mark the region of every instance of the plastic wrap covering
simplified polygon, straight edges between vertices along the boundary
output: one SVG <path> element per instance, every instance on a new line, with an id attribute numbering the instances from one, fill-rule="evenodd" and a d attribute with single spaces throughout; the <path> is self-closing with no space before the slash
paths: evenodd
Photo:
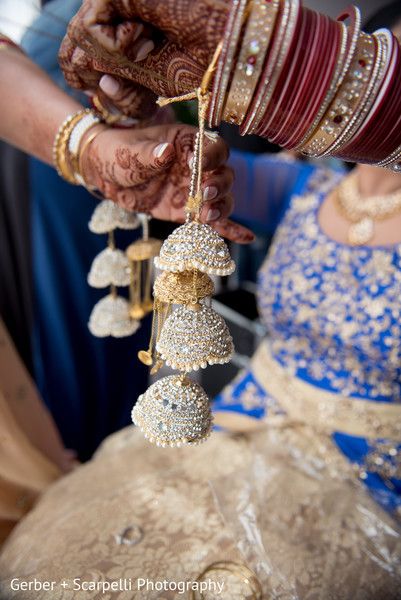
<path id="1" fill-rule="evenodd" d="M 400 563 L 401 541 L 397 525 L 368 496 L 362 486 L 352 480 L 352 470 L 327 439 L 296 425 L 285 428 L 272 428 L 248 436 L 217 433 L 202 447 L 165 450 L 148 445 L 132 428 L 110 438 L 92 461 L 53 485 L 33 510 L 12 533 L 0 556 L 1 599 L 46 600 L 113 600 L 190 598 L 190 592 L 181 593 L 178 589 L 136 589 L 140 580 L 181 584 L 195 582 L 202 571 L 217 561 L 254 571 L 265 599 L 348 600 L 391 600 L 400 597 L 401 583 Z M 205 593 L 202 597 L 224 600 L 243 600 L 257 597 L 241 575 L 229 570 L 209 573 L 210 579 L 224 584 L 222 593 Z M 11 590 L 11 578 L 27 581 L 55 581 L 53 592 Z M 133 588 L 104 593 L 108 583 L 121 580 Z M 83 582 L 98 582 L 98 588 L 85 591 L 74 589 Z M 193 598 L 201 598 L 195 590 Z"/>

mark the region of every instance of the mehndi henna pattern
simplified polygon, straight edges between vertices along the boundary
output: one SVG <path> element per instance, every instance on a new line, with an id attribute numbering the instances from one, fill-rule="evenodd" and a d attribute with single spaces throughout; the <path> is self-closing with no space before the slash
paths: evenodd
<path id="1" fill-rule="evenodd" d="M 100 64 L 70 40 L 69 36 L 65 36 L 60 49 L 59 56 L 59 61 L 66 80 L 69 85 L 74 88 L 97 93 L 99 99 L 103 106 L 110 106 L 111 102 L 99 87 L 99 81 L 103 74 L 108 72 L 104 65 Z M 156 97 L 152 91 L 139 85 L 133 86 L 131 81 L 126 80 L 119 78 L 120 89 L 118 95 L 113 98 L 112 105 L 124 115 L 128 117 L 146 119 L 150 117 L 155 113 L 157 108 L 155 103 Z"/>
<path id="2" fill-rule="evenodd" d="M 171 96 L 184 93 L 197 87 L 219 41 L 222 35 L 227 17 L 229 5 L 225 0 L 167 0 L 161 3 L 157 0 L 84 0 L 81 8 L 70 24 L 67 36 L 69 42 L 81 48 L 96 62 L 99 70 L 134 82 L 150 89 L 158 95 Z M 137 63 L 133 62 L 131 38 L 135 23 L 138 18 L 141 22 L 149 23 L 159 31 L 155 49 L 144 60 Z"/>

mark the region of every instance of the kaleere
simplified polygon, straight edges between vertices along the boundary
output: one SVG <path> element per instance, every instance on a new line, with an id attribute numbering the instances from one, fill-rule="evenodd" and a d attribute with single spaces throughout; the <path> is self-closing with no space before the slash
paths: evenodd
<path id="1" fill-rule="evenodd" d="M 207 395 L 199 385 L 188 378 L 187 372 L 214 364 L 228 362 L 233 354 L 233 342 L 223 318 L 211 308 L 209 300 L 214 291 L 214 284 L 208 275 L 229 275 L 236 269 L 224 240 L 208 225 L 200 222 L 202 203 L 202 163 L 205 132 L 205 120 L 210 98 L 208 84 L 220 51 L 220 45 L 200 87 L 196 92 L 172 100 L 176 101 L 197 98 L 199 110 L 199 129 L 195 139 L 192 176 L 186 209 L 187 219 L 185 224 L 176 229 L 162 245 L 159 256 L 155 258 L 155 266 L 163 272 L 157 278 L 154 285 L 154 309 L 151 339 L 148 350 L 139 352 L 139 359 L 152 368 L 153 374 L 164 364 L 183 372 L 159 380 L 140 396 L 132 412 L 133 421 L 151 442 L 161 446 L 194 445 L 206 440 L 211 431 L 212 419 Z M 160 99 L 159 104 L 167 103 L 171 100 Z"/>

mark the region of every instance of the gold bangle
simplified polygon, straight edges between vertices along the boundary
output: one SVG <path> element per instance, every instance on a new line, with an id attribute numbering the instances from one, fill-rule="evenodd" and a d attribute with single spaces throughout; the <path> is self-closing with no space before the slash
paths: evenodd
<path id="1" fill-rule="evenodd" d="M 233 0 L 232 6 L 228 20 L 220 54 L 217 63 L 209 111 L 209 124 L 213 127 L 218 125 L 221 120 L 227 90 L 238 43 L 243 25 L 247 15 L 247 10 L 248 0 Z"/>
<path id="2" fill-rule="evenodd" d="M 98 127 L 93 131 L 88 136 L 80 146 L 78 156 L 77 168 L 76 175 L 76 179 L 81 185 L 85 186 L 88 190 L 96 189 L 96 187 L 90 185 L 86 182 L 82 172 L 82 160 L 84 153 L 90 145 L 99 134 L 108 128 L 104 126 L 102 127 Z"/>
<path id="3" fill-rule="evenodd" d="M 364 99 L 370 87 L 374 72 L 373 66 L 376 58 L 376 51 L 372 36 L 361 32 L 358 41 L 355 54 L 343 83 L 313 136 L 300 148 L 301 152 L 307 155 L 317 157 L 325 154 L 336 145 L 338 141 L 346 136 L 355 115 L 359 115 L 364 103 Z M 363 61 L 363 68 L 360 61 Z"/>
<path id="4" fill-rule="evenodd" d="M 71 132 L 75 126 L 89 111 L 89 109 L 82 109 L 77 112 L 67 117 L 60 126 L 55 137 L 53 148 L 53 161 L 58 174 L 64 179 L 70 183 L 77 185 L 77 182 L 72 168 L 68 150 L 68 145 Z"/>
<path id="5" fill-rule="evenodd" d="M 113 115 L 101 102 L 97 93 L 92 98 L 93 104 L 105 123 L 112 125 L 118 123 L 124 115 L 122 113 L 118 113 Z"/>
<path id="6" fill-rule="evenodd" d="M 243 40 L 223 114 L 224 121 L 241 125 L 248 109 L 261 74 L 265 57 L 271 41 L 280 5 L 278 0 L 267 4 L 265 0 L 254 0 L 251 9 Z"/>

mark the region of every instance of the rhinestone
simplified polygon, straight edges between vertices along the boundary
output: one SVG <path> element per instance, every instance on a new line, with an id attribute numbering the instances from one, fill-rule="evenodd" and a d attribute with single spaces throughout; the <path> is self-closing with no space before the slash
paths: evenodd
<path id="1" fill-rule="evenodd" d="M 102 234 L 107 233 L 117 228 L 129 230 L 133 230 L 139 227 L 140 223 L 136 213 L 123 209 L 110 200 L 103 200 L 97 205 L 95 210 L 88 225 L 91 232 L 98 234 Z"/>
<path id="2" fill-rule="evenodd" d="M 130 282 L 130 268 L 128 259 L 122 251 L 117 249 L 106 248 L 93 261 L 90 272 L 88 276 L 88 282 L 91 287 L 100 288 L 110 287 L 110 285 L 121 286 L 128 286 Z"/>
<path id="3" fill-rule="evenodd" d="M 144 394 L 140 396 L 132 411 L 132 420 L 142 431 L 147 439 L 152 443 L 162 446 L 176 447 L 184 444 L 195 445 L 206 440 L 211 431 L 212 421 L 209 400 L 203 389 L 196 383 L 180 375 L 173 375 L 156 381 Z M 168 417 L 160 402 L 160 397 L 167 398 L 177 407 L 170 413 Z M 183 385 L 177 386 L 177 380 L 181 381 Z"/>
<path id="4" fill-rule="evenodd" d="M 138 321 L 131 319 L 129 313 L 129 303 L 122 297 L 115 297 L 110 294 L 98 302 L 94 307 L 90 316 L 88 326 L 91 333 L 97 337 L 106 337 L 111 336 L 117 338 L 129 336 L 135 333 L 138 329 L 140 325 Z"/>

